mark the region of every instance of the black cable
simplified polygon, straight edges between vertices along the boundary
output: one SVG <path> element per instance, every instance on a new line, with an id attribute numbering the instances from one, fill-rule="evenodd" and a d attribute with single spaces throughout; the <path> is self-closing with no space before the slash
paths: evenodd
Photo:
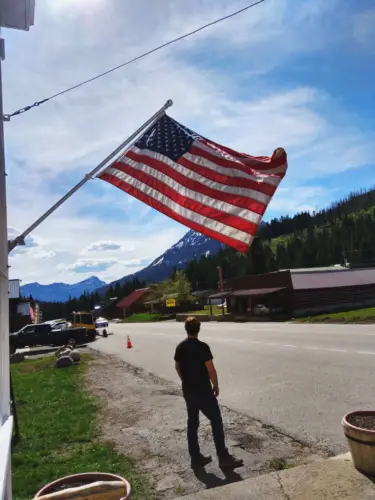
<path id="1" fill-rule="evenodd" d="M 33 108 L 45 103 L 64 94 L 81 87 L 128 65 L 156 52 L 166 47 L 191 36 L 205 29 L 228 19 L 236 16 L 266 1 L 264 0 L 257 0 L 257 1 L 245 7 L 230 14 L 208 23 L 194 30 L 179 37 L 169 41 L 161 45 L 138 56 L 91 78 L 48 97 L 31 105 L 19 109 L 11 114 L 4 115 L 4 120 L 9 121 L 11 117 L 13 117 L 26 112 Z"/>

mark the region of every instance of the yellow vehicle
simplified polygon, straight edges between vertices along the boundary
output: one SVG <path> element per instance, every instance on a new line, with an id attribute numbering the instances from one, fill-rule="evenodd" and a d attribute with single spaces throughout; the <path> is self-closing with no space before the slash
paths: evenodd
<path id="1" fill-rule="evenodd" d="M 94 315 L 90 312 L 72 312 L 71 319 L 72 327 L 76 328 L 77 327 L 86 329 L 86 336 L 91 340 L 95 340 L 97 333 Z"/>

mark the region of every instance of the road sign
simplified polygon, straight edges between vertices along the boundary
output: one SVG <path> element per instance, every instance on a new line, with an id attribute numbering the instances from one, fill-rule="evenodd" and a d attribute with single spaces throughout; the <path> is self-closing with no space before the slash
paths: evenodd
<path id="1" fill-rule="evenodd" d="M 174 299 L 167 299 L 166 302 L 166 307 L 176 307 L 176 300 Z"/>

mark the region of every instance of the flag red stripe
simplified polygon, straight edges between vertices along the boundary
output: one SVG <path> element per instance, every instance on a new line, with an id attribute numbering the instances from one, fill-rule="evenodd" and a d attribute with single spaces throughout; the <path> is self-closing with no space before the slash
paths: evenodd
<path id="1" fill-rule="evenodd" d="M 134 178 L 155 189 L 179 205 L 192 211 L 226 225 L 243 231 L 253 236 L 256 233 L 258 225 L 238 216 L 214 208 L 204 203 L 204 199 L 200 202 L 183 195 L 166 184 L 142 171 L 122 162 L 118 162 L 111 167 L 117 169 Z M 203 195 L 209 195 L 202 190 Z"/>
<path id="2" fill-rule="evenodd" d="M 218 186 L 218 190 L 222 191 L 227 185 L 235 188 L 244 188 L 261 193 L 267 196 L 273 196 L 276 186 L 270 183 L 257 181 L 255 174 L 253 180 L 249 179 L 242 176 L 240 171 L 238 176 L 229 175 L 234 169 L 223 168 L 212 161 L 189 152 L 179 158 L 177 162 L 174 162 L 167 157 L 159 154 L 157 156 L 158 160 L 169 166 L 174 170 L 173 166 L 179 164 L 196 173 L 223 186 Z M 155 155 L 150 150 L 140 150 L 137 148 L 132 148 L 125 155 L 135 154 L 139 157 L 146 157 L 155 158 Z M 250 193 L 249 195 L 241 195 L 247 198 L 252 198 Z M 280 179 L 274 179 L 278 183 Z M 220 169 L 224 170 L 224 174 L 221 170 Z M 260 201 L 255 199 L 254 201 Z"/>
<path id="3" fill-rule="evenodd" d="M 242 242 L 212 230 L 189 219 L 183 217 L 156 200 L 135 188 L 129 184 L 109 174 L 103 173 L 99 177 L 120 189 L 150 206 L 158 211 L 196 231 L 209 237 L 220 241 L 225 244 L 234 248 L 240 252 L 246 252 L 249 244 Z"/>
<path id="4" fill-rule="evenodd" d="M 138 154 L 131 150 L 124 155 L 136 162 L 141 162 L 165 174 L 188 188 L 219 200 L 227 202 L 240 207 L 248 209 L 262 216 L 267 205 L 247 197 L 230 193 L 213 189 L 199 182 L 190 179 L 184 175 L 178 172 L 163 162 L 150 157 L 150 155 Z M 215 182 L 220 182 L 225 185 L 225 181 L 221 182 L 219 179 L 220 176 L 215 176 L 215 174 L 209 176 L 204 174 L 205 169 L 197 167 L 186 160 L 187 159 L 180 158 L 177 163 L 179 163 L 187 168 L 208 178 Z M 121 169 L 121 160 L 116 163 L 116 168 Z M 246 186 L 233 186 L 236 187 L 248 187 Z"/>
<path id="5" fill-rule="evenodd" d="M 263 173 L 261 168 L 257 169 L 255 165 L 250 167 L 243 162 L 240 163 L 229 159 L 224 157 L 221 158 L 213 154 L 211 154 L 207 151 L 194 145 L 194 142 L 192 146 L 188 152 L 198 157 L 201 157 L 228 169 L 234 169 L 242 173 L 242 172 L 249 175 L 256 175 L 256 172 Z M 270 174 L 270 177 L 274 177 L 279 180 L 281 176 L 280 174 Z M 250 181 L 249 178 L 245 180 Z M 273 165 L 272 168 L 276 168 Z M 262 184 L 266 185 L 265 183 Z"/>
<path id="6" fill-rule="evenodd" d="M 255 170 L 261 171 L 264 169 L 266 170 L 275 168 L 285 166 L 284 177 L 286 170 L 287 159 L 285 151 L 282 155 L 276 157 L 275 158 L 273 154 L 271 157 L 260 156 L 262 157 L 256 157 L 235 151 L 228 147 L 216 143 L 213 141 L 199 140 L 208 147 L 212 147 L 217 148 L 220 150 L 249 165 L 253 165 Z"/>
<path id="7" fill-rule="evenodd" d="M 234 187 L 245 188 L 253 190 L 264 194 L 271 197 L 274 193 L 276 189 L 276 186 L 260 182 L 259 183 L 248 179 L 243 178 L 226 176 L 222 174 L 218 173 L 213 170 L 209 168 L 204 167 L 190 161 L 189 159 L 183 156 L 176 162 L 203 176 L 216 182 Z M 254 199 L 254 202 L 263 204 Z"/>
<path id="8" fill-rule="evenodd" d="M 190 220 L 199 225 L 202 225 L 211 230 L 247 244 L 252 237 L 250 234 L 238 229 L 232 227 L 214 219 L 209 218 L 199 213 L 193 211 L 184 206 L 179 204 L 152 187 L 133 177 L 113 167 L 109 167 L 105 172 L 125 182 L 174 211 L 177 215 Z M 224 209 L 231 214 L 240 214 L 242 217 L 244 213 L 249 213 L 249 220 L 253 222 L 259 222 L 259 216 L 248 211 L 235 207 L 231 210 L 228 206 Z M 167 184 L 171 185 L 178 191 L 184 192 L 187 189 L 173 181 Z M 189 197 L 194 199 L 197 195 L 193 192 L 189 192 Z M 220 202 L 219 209 L 221 204 L 225 206 L 225 202 Z M 135 169 L 139 164 L 135 163 Z"/>

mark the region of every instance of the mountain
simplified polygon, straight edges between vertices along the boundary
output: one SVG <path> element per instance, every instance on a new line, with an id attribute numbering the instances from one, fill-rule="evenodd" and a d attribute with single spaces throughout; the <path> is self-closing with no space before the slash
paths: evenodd
<path id="1" fill-rule="evenodd" d="M 190 231 L 175 244 L 158 257 L 149 265 L 145 268 L 133 274 L 124 277 L 111 283 L 112 286 L 119 282 L 121 285 L 136 278 L 142 282 L 151 283 L 163 280 L 171 275 L 174 269 L 184 269 L 191 261 L 195 259 L 199 260 L 203 256 L 207 256 L 215 254 L 225 246 L 219 242 L 190 229 Z M 100 290 L 103 292 L 108 288 L 109 285 Z"/>
<path id="2" fill-rule="evenodd" d="M 55 283 L 48 285 L 42 285 L 38 283 L 31 283 L 21 287 L 21 295 L 24 297 L 28 297 L 31 295 L 36 300 L 43 302 L 64 302 L 70 299 L 68 298 L 79 298 L 84 292 L 91 293 L 107 284 L 94 276 L 93 276 L 85 280 L 75 284 Z"/>
<path id="3" fill-rule="evenodd" d="M 176 244 L 175 244 L 154 260 L 151 264 L 137 272 L 119 279 L 109 284 L 104 283 L 98 278 L 94 276 L 81 282 L 71 285 L 60 283 L 54 283 L 50 285 L 41 285 L 37 283 L 32 283 L 21 287 L 21 292 L 24 297 L 32 295 L 34 299 L 47 302 L 65 302 L 70 298 L 79 298 L 85 291 L 88 293 L 98 290 L 100 294 L 104 294 L 110 285 L 115 286 L 118 282 L 121 286 L 136 279 L 140 282 L 149 284 L 169 278 L 175 269 L 184 269 L 188 266 L 190 262 L 195 260 L 199 261 L 203 256 L 208 257 L 216 254 L 226 246 L 219 242 L 190 229 Z M 265 223 L 261 223 L 262 228 Z"/>

